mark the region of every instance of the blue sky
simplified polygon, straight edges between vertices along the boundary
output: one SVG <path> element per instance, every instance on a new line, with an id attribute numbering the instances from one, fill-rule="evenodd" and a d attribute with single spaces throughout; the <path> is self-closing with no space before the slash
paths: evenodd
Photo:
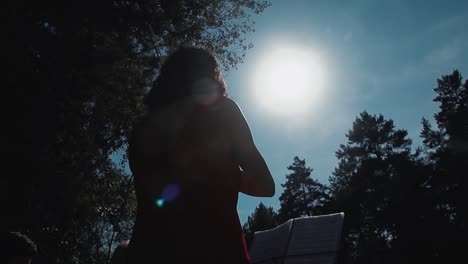
<path id="1" fill-rule="evenodd" d="M 393 119 L 397 128 L 406 129 L 415 146 L 420 144 L 419 135 L 421 117 L 431 118 L 437 110 L 437 105 L 433 101 L 437 78 L 457 68 L 468 77 L 468 22 L 468 1 L 373 1 L 369 0 L 351 1 L 292 1 L 271 1 L 273 5 L 254 18 L 256 32 L 246 37 L 256 46 L 247 53 L 246 61 L 236 69 L 225 73 L 230 95 L 241 107 L 249 123 L 256 143 L 268 164 L 276 182 L 276 195 L 272 198 L 259 198 L 240 195 L 238 209 L 243 224 L 260 201 L 277 209 L 279 205 L 278 198 L 282 191 L 280 184 L 285 181 L 286 167 L 291 164 L 295 155 L 306 159 L 307 165 L 314 169 L 312 177 L 326 184 L 337 162 L 334 154 L 340 144 L 346 143 L 345 133 L 349 130 L 356 116 L 365 109 L 372 114 L 382 114 L 387 118 Z M 321 95 L 310 102 L 314 105 L 309 112 L 290 117 L 272 113 L 260 107 L 252 92 L 259 88 L 252 84 L 259 64 L 271 50 L 271 48 L 279 45 L 301 47 L 319 54 L 326 77 Z"/>

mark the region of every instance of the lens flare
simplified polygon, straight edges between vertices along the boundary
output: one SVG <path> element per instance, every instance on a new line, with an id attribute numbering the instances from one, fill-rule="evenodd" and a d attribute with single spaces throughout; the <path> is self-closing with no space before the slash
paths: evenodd
<path id="1" fill-rule="evenodd" d="M 158 207 L 163 207 L 166 202 L 168 202 L 176 200 L 179 195 L 180 191 L 180 185 L 176 184 L 167 184 L 163 189 L 160 197 L 162 198 L 158 198 L 155 202 Z"/>
<path id="2" fill-rule="evenodd" d="M 180 188 L 178 184 L 169 184 L 165 186 L 162 192 L 162 198 L 166 201 L 174 201 L 178 196 L 180 192 Z"/>
<path id="3" fill-rule="evenodd" d="M 156 204 L 158 207 L 162 207 L 164 204 L 164 199 L 162 198 L 160 198 L 156 200 Z"/>

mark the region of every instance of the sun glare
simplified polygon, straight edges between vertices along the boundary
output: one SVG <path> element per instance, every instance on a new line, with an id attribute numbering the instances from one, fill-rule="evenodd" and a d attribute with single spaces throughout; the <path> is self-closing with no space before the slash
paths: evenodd
<path id="1" fill-rule="evenodd" d="M 297 114 L 307 112 L 312 104 L 316 103 L 317 99 L 324 85 L 324 77 L 323 68 L 317 56 L 307 49 L 296 47 L 284 47 L 274 49 L 263 58 L 260 59 L 260 63 L 255 71 L 254 82 L 254 90 L 255 96 L 262 107 L 273 113 L 284 114 Z"/>

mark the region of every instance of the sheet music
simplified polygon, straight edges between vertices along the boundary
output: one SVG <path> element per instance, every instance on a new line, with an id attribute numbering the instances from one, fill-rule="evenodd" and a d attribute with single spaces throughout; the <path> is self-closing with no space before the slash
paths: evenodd
<path id="1" fill-rule="evenodd" d="M 340 213 L 336 214 L 317 216 L 298 218 L 294 219 L 294 225 L 290 242 L 288 247 L 287 256 L 296 255 L 313 255 L 337 252 L 340 240 L 344 214 Z"/>
<path id="2" fill-rule="evenodd" d="M 296 256 L 286 257 L 284 263 L 285 264 L 331 264 L 335 263 L 336 253 L 331 253 L 321 255 L 303 256 Z"/>
<path id="3" fill-rule="evenodd" d="M 283 257 L 286 251 L 289 235 L 293 221 L 293 219 L 291 219 L 275 228 L 268 230 L 255 232 L 253 242 L 249 253 L 251 258 L 252 263 L 264 263 L 265 260 L 270 260 L 269 264 L 270 263 L 276 263 L 270 259 Z"/>
<path id="4" fill-rule="evenodd" d="M 265 259 L 267 260 L 259 261 L 255 261 L 257 262 L 252 261 L 252 263 L 259 264 L 283 264 L 283 260 L 281 259 Z"/>

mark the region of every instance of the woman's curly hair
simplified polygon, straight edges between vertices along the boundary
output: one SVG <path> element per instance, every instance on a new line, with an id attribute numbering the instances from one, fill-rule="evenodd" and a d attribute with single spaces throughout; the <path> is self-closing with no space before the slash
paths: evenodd
<path id="1" fill-rule="evenodd" d="M 218 84 L 219 94 L 222 96 L 227 96 L 227 90 L 225 82 L 221 74 L 219 63 L 213 53 L 204 49 L 192 47 L 180 47 L 167 58 L 160 71 L 159 75 L 150 91 L 143 102 L 148 106 L 150 110 L 155 110 L 169 105 L 180 99 L 191 95 L 191 89 L 194 82 L 203 78 L 211 78 Z"/>

